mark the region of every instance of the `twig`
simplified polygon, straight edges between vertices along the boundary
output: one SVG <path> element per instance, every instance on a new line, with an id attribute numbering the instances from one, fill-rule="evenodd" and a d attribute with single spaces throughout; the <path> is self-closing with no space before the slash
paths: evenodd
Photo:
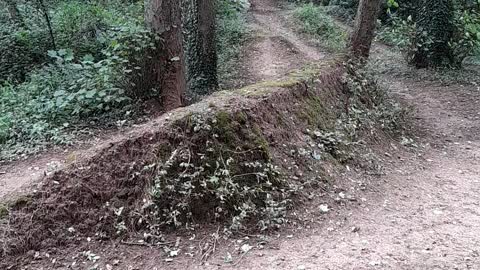
<path id="1" fill-rule="evenodd" d="M 253 175 L 257 176 L 261 173 L 256 172 L 258 173 L 248 173 L 236 175 L 231 176 L 231 178 L 233 178 L 247 176 Z"/>
<path id="2" fill-rule="evenodd" d="M 214 236 L 213 252 L 214 254 L 216 250 L 216 244 L 218 240 L 219 236 L 220 225 L 217 229 L 217 231 L 215 235 Z"/>
<path id="3" fill-rule="evenodd" d="M 233 264 L 233 266 L 235 266 L 239 264 L 242 260 L 245 255 L 249 252 L 249 250 L 245 252 L 244 252 L 236 263 Z"/>
<path id="4" fill-rule="evenodd" d="M 144 246 L 151 247 L 151 244 L 146 243 L 142 242 L 131 242 L 123 241 L 122 239 L 121 244 L 133 246 Z"/>
<path id="5" fill-rule="evenodd" d="M 151 244 L 143 242 L 130 242 L 122 240 L 121 243 L 121 244 L 135 246 L 145 246 L 149 247 L 156 246 L 160 246 L 173 244 L 176 242 L 162 242 L 154 244 Z"/>

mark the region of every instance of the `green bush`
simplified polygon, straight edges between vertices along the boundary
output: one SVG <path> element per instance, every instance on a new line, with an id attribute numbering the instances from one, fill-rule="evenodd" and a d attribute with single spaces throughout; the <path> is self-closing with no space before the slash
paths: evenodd
<path id="1" fill-rule="evenodd" d="M 7 45 L 7 51 L 0 56 L 0 160 L 13 158 L 39 151 L 50 145 L 69 143 L 71 136 L 67 136 L 68 132 L 77 125 L 87 126 L 96 118 L 104 122 L 123 116 L 125 112 L 130 111 L 132 102 L 147 95 L 151 95 L 151 82 L 146 71 L 156 37 L 144 28 L 142 5 L 125 3 L 121 1 L 107 1 L 102 5 L 79 1 L 60 2 L 53 8 L 52 21 L 57 45 L 60 49 L 56 51 L 50 50 L 51 42 L 48 32 L 39 30 L 39 22 L 34 18 L 27 18 L 23 28 L 13 24 L 0 30 L 0 35 L 7 38 L 0 40 L 0 44 Z"/>
<path id="2" fill-rule="evenodd" d="M 307 4 L 304 4 L 298 7 L 294 11 L 294 17 L 301 22 L 301 30 L 305 33 L 310 35 L 317 39 L 321 44 L 321 46 L 334 51 L 340 51 L 346 47 L 347 33 L 339 27 L 331 17 L 325 13 L 324 9 L 311 3 Z"/>
<path id="3" fill-rule="evenodd" d="M 410 16 L 405 21 L 400 18 L 395 16 L 391 19 L 390 24 L 389 24 L 380 28 L 377 35 L 377 39 L 386 44 L 392 46 L 397 47 L 401 49 L 406 50 L 412 47 L 412 42 L 415 32 L 415 25 Z"/>
<path id="4" fill-rule="evenodd" d="M 475 56 L 480 54 L 480 14 L 474 9 L 464 9 L 461 5 L 456 5 L 452 16 L 448 18 L 452 29 L 447 40 L 436 40 L 434 34 L 441 36 L 445 34 L 445 24 L 443 23 L 436 27 L 421 26 L 413 19 L 416 15 L 411 9 L 411 5 L 404 7 L 400 5 L 397 11 L 398 15 L 394 14 L 388 23 L 381 28 L 377 37 L 380 41 L 407 51 L 407 57 L 410 62 L 418 50 L 422 50 L 427 60 L 431 58 L 441 58 L 437 66 L 446 65 L 459 67 L 467 57 Z M 404 19 L 405 9 L 413 14 Z M 437 46 L 445 46 L 446 48 L 437 51 Z M 423 31 L 426 27 L 428 31 Z"/>
<path id="5" fill-rule="evenodd" d="M 480 55 L 480 13 L 470 10 L 461 11 L 457 10 L 454 21 L 455 26 L 457 30 L 455 32 L 454 37 L 450 44 L 452 48 L 454 57 L 455 57 L 455 63 L 460 66 L 464 59 L 470 56 Z"/>

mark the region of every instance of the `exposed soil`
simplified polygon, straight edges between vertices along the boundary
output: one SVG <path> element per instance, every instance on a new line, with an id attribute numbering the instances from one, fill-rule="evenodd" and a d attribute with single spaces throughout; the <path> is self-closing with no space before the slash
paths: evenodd
<path id="1" fill-rule="evenodd" d="M 254 39 L 245 50 L 247 55 L 246 65 L 247 83 L 252 83 L 260 81 L 279 79 L 295 69 L 301 68 L 306 65 L 326 58 L 328 55 L 309 43 L 307 40 L 303 39 L 293 30 L 289 26 L 287 19 L 288 15 L 288 11 L 282 8 L 279 2 L 274 0 L 254 0 L 249 14 L 249 22 L 254 34 Z"/>
<path id="2" fill-rule="evenodd" d="M 179 256 L 170 261 L 163 249 L 140 246 L 132 242 L 120 243 L 115 241 L 93 242 L 81 238 L 78 245 L 45 251 L 29 252 L 22 262 L 31 261 L 24 269 L 88 269 L 98 264 L 98 269 L 353 269 L 480 269 L 480 90 L 474 85 L 446 84 L 435 81 L 417 80 L 414 72 L 411 76 L 386 72 L 381 79 L 401 101 L 413 108 L 415 117 L 414 125 L 417 136 L 405 146 L 393 142 L 374 146 L 376 152 L 382 155 L 378 162 L 382 167 L 378 176 L 353 168 L 332 169 L 331 176 L 336 179 L 329 188 L 320 194 L 303 208 L 290 214 L 297 218 L 284 229 L 265 235 L 246 235 L 240 239 L 215 240 L 216 227 L 189 234 L 190 240 L 181 235 L 182 249 Z M 285 11 L 278 7 L 273 0 L 254 0 L 252 10 L 252 24 L 262 33 L 251 45 L 252 53 L 245 62 L 254 81 L 280 78 L 290 70 L 326 57 L 323 53 L 300 38 L 282 21 Z M 34 164 L 21 163 L 18 168 L 12 166 L 0 176 L 8 188 L 8 192 L 0 190 L 0 197 L 23 184 L 40 181 L 24 168 L 37 167 L 43 172 L 46 163 L 55 160 L 64 161 L 68 156 L 64 154 L 57 157 L 48 156 Z M 384 62 L 389 62 L 392 51 L 380 45 L 372 56 Z M 90 251 L 101 257 L 95 262 L 81 252 Z M 328 204 L 330 211 L 322 214 L 318 208 L 319 204 Z M 211 252 L 207 259 L 201 256 L 207 243 Z M 238 250 L 247 243 L 253 248 L 245 253 Z M 169 240 L 176 241 L 176 235 L 171 235 Z M 13 261 L 11 269 L 19 269 Z"/>

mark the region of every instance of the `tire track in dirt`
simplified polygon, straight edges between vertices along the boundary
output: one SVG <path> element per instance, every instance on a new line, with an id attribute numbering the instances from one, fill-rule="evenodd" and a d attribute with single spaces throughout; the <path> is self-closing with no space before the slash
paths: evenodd
<path id="1" fill-rule="evenodd" d="M 284 10 L 278 7 L 279 3 L 273 0 L 253 0 L 250 15 L 250 26 L 256 36 L 254 41 L 246 48 L 247 56 L 247 69 L 250 75 L 249 83 L 253 83 L 261 81 L 274 80 L 283 77 L 292 70 L 300 68 L 309 63 L 312 63 L 324 59 L 327 55 L 315 47 L 310 45 L 299 37 L 293 30 L 286 26 L 285 18 L 287 15 Z"/>

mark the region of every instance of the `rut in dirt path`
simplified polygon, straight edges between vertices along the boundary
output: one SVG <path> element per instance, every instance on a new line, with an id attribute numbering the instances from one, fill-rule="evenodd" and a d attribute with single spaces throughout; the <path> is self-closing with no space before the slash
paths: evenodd
<path id="1" fill-rule="evenodd" d="M 325 58 L 326 54 L 299 37 L 297 33 L 288 26 L 286 19 L 288 11 L 280 7 L 278 1 L 270 0 L 253 0 L 250 12 L 250 25 L 256 37 L 255 41 L 246 49 L 248 56 L 246 61 L 251 80 L 248 82 L 250 83 L 281 78 L 294 69 L 300 68 L 307 64 L 321 60 Z"/>

